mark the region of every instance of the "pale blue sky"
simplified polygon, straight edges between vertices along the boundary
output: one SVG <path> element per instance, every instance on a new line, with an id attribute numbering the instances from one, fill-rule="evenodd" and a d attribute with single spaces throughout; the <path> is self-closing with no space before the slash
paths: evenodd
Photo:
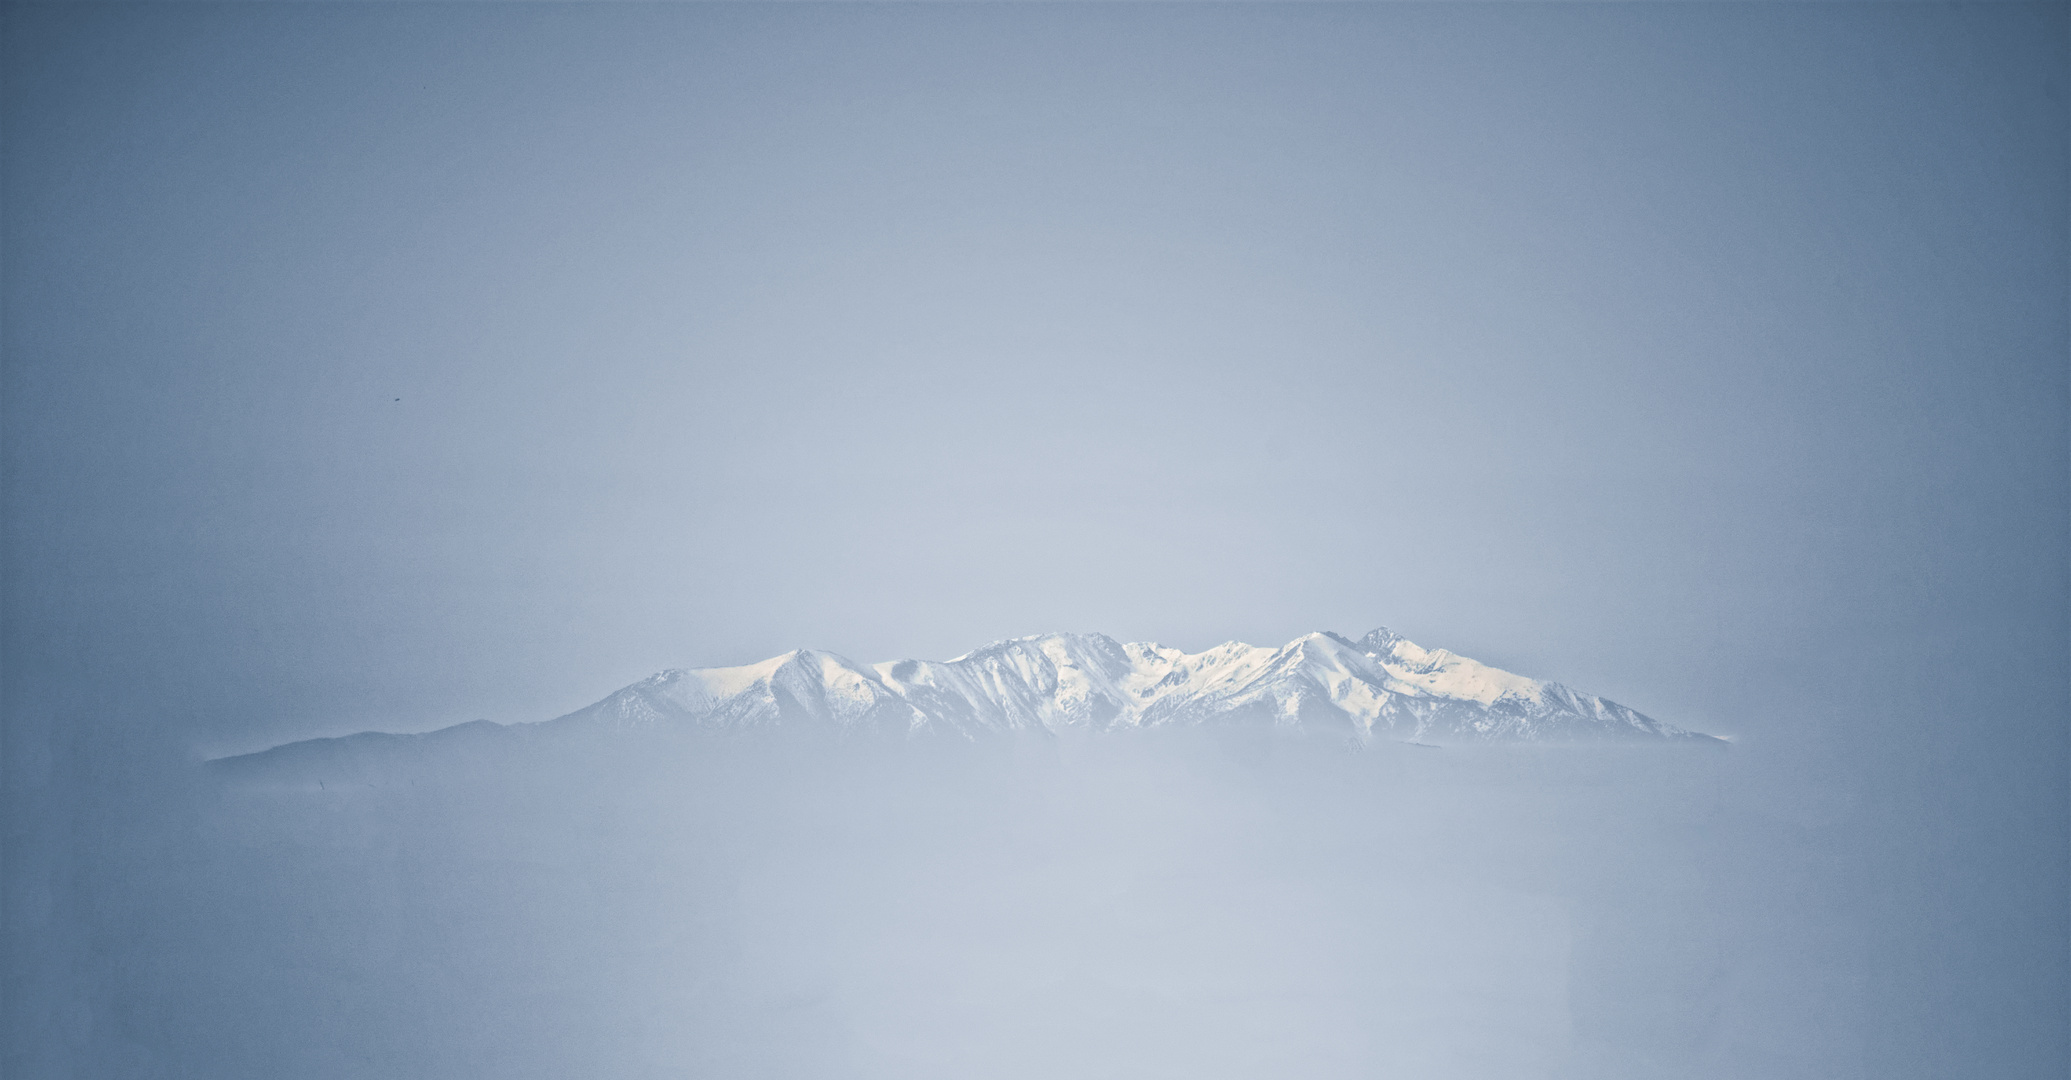
<path id="1" fill-rule="evenodd" d="M 1739 715 L 1747 674 L 1923 620 L 1959 636 L 2060 623 L 2064 408 L 2062 50 L 2056 13 L 2020 8 L 593 8 L 54 9 L 14 17 L 9 207 L 9 412 L 22 603 L 71 630 L 82 659 L 150 670 L 146 699 L 183 707 L 212 751 L 308 733 L 552 715 L 665 665 L 742 662 L 807 644 L 870 659 L 951 655 L 993 638 L 1065 627 L 1197 647 L 1389 623 L 1417 638 L 1586 687 L 1695 726 L 1756 731 L 1781 718 Z"/>
<path id="2" fill-rule="evenodd" d="M 1666 720 L 1801 754 L 1900 864 L 1863 940 L 1879 1075 L 2043 1075 L 2063 1062 L 2067 459 L 2066 12 L 2061 6 L 1612 5 L 1420 7 L 56 6 L 7 10 L 4 289 L 8 767 L 16 823 L 119 811 L 101 788 L 115 763 L 239 751 L 310 735 L 556 716 L 666 665 L 741 663 L 807 645 L 870 660 L 956 654 L 989 639 L 1066 628 L 1199 647 L 1374 626 L 1620 700 Z"/>

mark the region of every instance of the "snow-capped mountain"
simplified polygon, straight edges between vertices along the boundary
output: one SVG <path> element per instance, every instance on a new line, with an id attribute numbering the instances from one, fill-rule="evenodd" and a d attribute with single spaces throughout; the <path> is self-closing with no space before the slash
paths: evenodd
<path id="1" fill-rule="evenodd" d="M 1001 641 L 947 661 L 902 660 L 863 666 L 831 653 L 802 650 L 743 667 L 666 670 L 553 722 L 554 726 L 687 727 L 725 731 L 815 729 L 839 733 L 940 734 L 973 738 L 991 733 L 1097 731 L 1216 725 L 1258 726 L 1306 734 L 1442 743 L 1502 741 L 1713 740 L 1708 736 L 1664 724 L 1615 702 L 1497 669 L 1443 650 L 1427 650 L 1383 628 L 1355 642 L 1331 633 L 1311 633 L 1277 649 L 1230 642 L 1197 654 L 1150 643 L 1120 643 L 1102 634 L 1052 634 Z"/>

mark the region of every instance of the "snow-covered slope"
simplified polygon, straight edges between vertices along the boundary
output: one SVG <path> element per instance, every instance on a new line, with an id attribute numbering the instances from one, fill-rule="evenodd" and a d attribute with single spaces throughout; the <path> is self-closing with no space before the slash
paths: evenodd
<path id="1" fill-rule="evenodd" d="M 864 667 L 827 652 L 798 651 L 745 667 L 665 671 L 556 721 L 555 725 L 685 726 L 734 732 L 776 727 L 844 733 L 943 734 L 974 738 L 989 733 L 1138 729 L 1193 725 L 1252 725 L 1308 734 L 1426 742 L 1711 739 L 1662 723 L 1616 703 L 1494 668 L 1443 650 L 1426 650 L 1384 628 L 1355 642 L 1331 633 L 1312 633 L 1276 649 L 1233 642 L 1194 654 L 1150 643 L 1119 643 L 1101 634 L 1052 634 L 997 642 L 948 661 L 901 660 Z"/>

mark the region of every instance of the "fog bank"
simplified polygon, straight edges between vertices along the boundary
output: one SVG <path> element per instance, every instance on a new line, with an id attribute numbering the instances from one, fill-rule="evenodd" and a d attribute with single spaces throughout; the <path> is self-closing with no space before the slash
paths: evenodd
<path id="1" fill-rule="evenodd" d="M 1367 750 L 1194 735 L 896 747 L 660 738 L 531 746 L 499 756 L 453 748 L 374 771 L 190 776 L 182 795 L 133 818 L 119 857 L 98 861 L 94 946 L 111 977 L 96 987 L 95 1075 L 370 1077 L 856 1077 L 1253 1076 L 1594 1077 L 1861 1075 L 1852 908 L 1876 884 L 1851 842 L 1847 796 L 1804 785 L 1786 763 L 1741 749 L 1386 746 Z"/>

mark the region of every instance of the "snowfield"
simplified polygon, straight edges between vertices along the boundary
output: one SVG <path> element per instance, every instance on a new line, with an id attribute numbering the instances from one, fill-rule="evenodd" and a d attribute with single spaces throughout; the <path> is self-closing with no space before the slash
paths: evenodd
<path id="1" fill-rule="evenodd" d="M 1153 643 L 1120 643 L 1102 634 L 1047 634 L 997 642 L 947 661 L 900 660 L 865 666 L 828 652 L 800 650 L 744 667 L 666 670 L 551 723 L 627 727 L 670 725 L 734 731 L 805 727 L 844 733 L 942 734 L 972 739 L 997 733 L 1131 730 L 1178 726 L 1247 725 L 1353 738 L 1429 742 L 1668 740 L 1712 741 L 1712 737 L 1663 723 L 1615 702 L 1495 668 L 1444 650 L 1428 650 L 1384 628 L 1355 641 L 1327 632 L 1311 633 L 1277 648 L 1231 642 L 1194 654 Z"/>

